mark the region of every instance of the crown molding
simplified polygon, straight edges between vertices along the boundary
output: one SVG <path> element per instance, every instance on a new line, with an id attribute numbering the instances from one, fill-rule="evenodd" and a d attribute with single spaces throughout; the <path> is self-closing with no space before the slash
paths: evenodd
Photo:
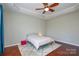
<path id="1" fill-rule="evenodd" d="M 69 8 L 63 9 L 63 10 L 52 14 L 45 17 L 45 19 L 51 19 L 56 17 L 59 16 L 72 12 L 73 12 L 79 9 L 78 5 L 79 7 L 79 4 L 77 4 Z"/>
<path id="2" fill-rule="evenodd" d="M 79 4 L 75 4 L 74 6 L 67 8 L 66 8 L 62 10 L 49 15 L 47 15 L 39 13 L 34 12 L 29 10 L 22 7 L 18 7 L 17 5 L 13 4 L 8 4 L 9 7 L 14 10 L 18 12 L 19 12 L 32 16 L 39 18 L 39 19 L 48 20 L 52 18 L 56 18 L 54 17 L 58 16 L 72 12 L 78 9 L 79 9 L 78 5 L 79 7 Z"/>

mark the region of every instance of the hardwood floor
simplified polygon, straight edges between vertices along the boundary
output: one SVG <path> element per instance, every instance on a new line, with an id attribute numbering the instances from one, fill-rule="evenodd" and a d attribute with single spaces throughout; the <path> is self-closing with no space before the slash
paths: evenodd
<path id="1" fill-rule="evenodd" d="M 48 56 L 79 56 L 79 47 L 67 44 L 59 42 L 56 42 L 62 44 L 62 46 L 52 52 L 47 55 Z M 17 45 L 16 46 L 8 47 L 4 49 L 4 54 L 3 52 L 2 56 L 21 56 L 20 52 Z"/>
<path id="2" fill-rule="evenodd" d="M 4 54 L 3 52 L 2 56 L 21 56 L 18 46 L 17 45 L 15 46 L 8 47 L 4 49 Z"/>
<path id="3" fill-rule="evenodd" d="M 56 43 L 61 43 L 62 45 L 62 46 L 52 52 L 47 55 L 48 56 L 79 56 L 79 47 L 77 46 L 75 46 L 63 43 L 59 42 Z"/>

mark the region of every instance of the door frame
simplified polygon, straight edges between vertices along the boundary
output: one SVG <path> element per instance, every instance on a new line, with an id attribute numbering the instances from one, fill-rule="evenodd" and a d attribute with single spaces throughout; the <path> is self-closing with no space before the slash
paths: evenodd
<path id="1" fill-rule="evenodd" d="M 1 51 L 2 49 L 1 53 L 3 53 L 4 49 L 4 35 L 3 24 L 3 7 L 4 6 L 0 5 L 1 11 Z"/>

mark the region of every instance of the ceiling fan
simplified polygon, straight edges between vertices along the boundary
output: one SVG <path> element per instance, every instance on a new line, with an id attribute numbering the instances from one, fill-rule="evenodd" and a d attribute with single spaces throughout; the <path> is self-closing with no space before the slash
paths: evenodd
<path id="1" fill-rule="evenodd" d="M 51 8 L 55 7 L 59 5 L 59 3 L 54 3 L 48 6 L 48 3 L 41 3 L 45 6 L 42 8 L 36 8 L 36 10 L 45 10 L 41 13 L 43 14 L 48 11 L 52 12 L 56 11 Z"/>

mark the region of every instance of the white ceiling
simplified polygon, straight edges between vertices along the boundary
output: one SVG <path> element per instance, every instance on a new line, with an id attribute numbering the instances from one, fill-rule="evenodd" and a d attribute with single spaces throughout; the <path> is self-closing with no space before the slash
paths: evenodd
<path id="1" fill-rule="evenodd" d="M 52 8 L 56 11 L 54 12 L 50 12 L 48 11 L 44 14 L 42 14 L 43 10 L 36 10 L 34 9 L 44 7 L 42 3 L 11 3 L 7 4 L 9 6 L 7 7 L 11 7 L 9 9 L 16 11 L 18 11 L 26 14 L 31 15 L 44 19 L 46 19 L 46 20 L 57 16 L 71 12 L 77 10 L 79 7 L 78 8 L 79 4 L 77 3 L 60 3 L 59 6 Z M 51 4 L 53 3 L 49 3 L 49 5 Z"/>

